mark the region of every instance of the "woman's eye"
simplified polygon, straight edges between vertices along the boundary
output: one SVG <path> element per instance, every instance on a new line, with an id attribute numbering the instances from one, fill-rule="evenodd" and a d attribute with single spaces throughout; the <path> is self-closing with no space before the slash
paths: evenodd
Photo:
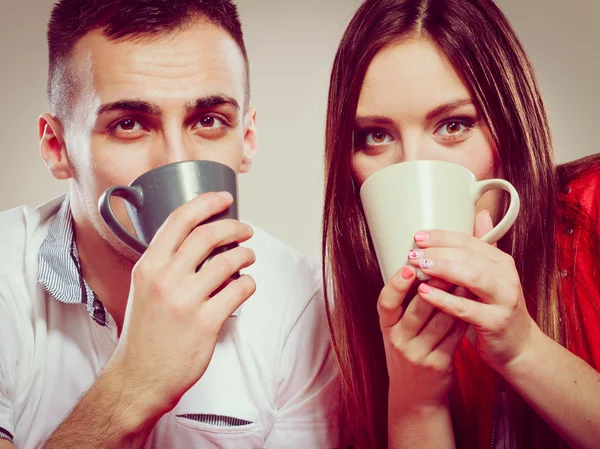
<path id="1" fill-rule="evenodd" d="M 441 123 L 435 131 L 435 133 L 443 137 L 449 137 L 458 136 L 471 129 L 475 123 L 461 119 L 452 119 Z"/>
<path id="2" fill-rule="evenodd" d="M 214 116 L 205 116 L 198 120 L 195 125 L 196 128 L 205 128 L 214 129 L 223 127 L 225 125 L 224 121 Z"/>
<path id="3" fill-rule="evenodd" d="M 366 145 L 371 146 L 375 146 L 384 145 L 390 143 L 393 139 L 391 135 L 385 131 L 381 130 L 374 130 L 368 132 L 364 134 L 364 141 Z"/>

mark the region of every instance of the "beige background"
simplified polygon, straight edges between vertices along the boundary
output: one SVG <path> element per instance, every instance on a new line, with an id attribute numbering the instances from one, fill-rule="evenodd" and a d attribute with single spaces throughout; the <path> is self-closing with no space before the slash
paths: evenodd
<path id="1" fill-rule="evenodd" d="M 319 258 L 322 193 L 322 143 L 329 71 L 337 43 L 347 22 L 361 0 L 238 0 L 245 30 L 252 68 L 253 104 L 259 108 L 258 124 L 261 147 L 252 173 L 242 176 L 240 183 L 242 216 L 304 252 Z M 536 67 L 550 113 L 558 161 L 566 161 L 599 151 L 600 53 L 600 0 L 497 0 L 517 30 Z M 45 97 L 46 63 L 45 27 L 52 0 L 0 0 L 0 7 L 0 169 L 0 210 L 23 204 L 34 206 L 64 191 L 67 185 L 53 180 L 47 172 L 38 155 L 36 131 L 37 116 L 47 108 Z"/>

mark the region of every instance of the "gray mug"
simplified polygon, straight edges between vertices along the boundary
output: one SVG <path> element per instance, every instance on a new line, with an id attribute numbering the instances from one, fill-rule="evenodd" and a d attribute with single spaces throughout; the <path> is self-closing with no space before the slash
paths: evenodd
<path id="1" fill-rule="evenodd" d="M 224 219 L 238 219 L 237 190 L 237 174 L 228 166 L 212 161 L 189 160 L 164 165 L 143 174 L 134 180 L 127 186 L 114 186 L 106 190 L 99 200 L 99 211 L 110 230 L 124 243 L 132 249 L 141 254 L 147 249 L 148 245 L 158 230 L 172 212 L 185 203 L 204 193 L 226 191 L 233 195 L 233 203 L 227 210 L 208 219 L 200 224 L 204 224 Z M 118 220 L 113 211 L 110 202 L 111 196 L 116 196 L 125 200 L 126 209 L 138 237 L 129 233 Z M 237 246 L 237 242 L 215 249 L 207 259 Z"/>

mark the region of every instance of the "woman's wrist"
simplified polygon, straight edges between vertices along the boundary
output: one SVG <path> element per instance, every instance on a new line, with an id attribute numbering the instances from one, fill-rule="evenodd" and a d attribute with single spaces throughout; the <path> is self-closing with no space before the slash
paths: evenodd
<path id="1" fill-rule="evenodd" d="M 505 364 L 496 368 L 496 371 L 510 383 L 513 384 L 525 374 L 530 372 L 539 368 L 545 353 L 549 350 L 549 344 L 554 342 L 533 322 L 530 330 L 530 334 L 522 349 L 518 355 Z"/>
<path id="2" fill-rule="evenodd" d="M 426 418 L 449 410 L 449 401 L 447 397 L 441 398 L 438 400 L 431 400 L 419 402 L 405 398 L 393 397 L 391 394 L 388 399 L 388 412 L 389 416 L 405 417 L 409 416 L 414 417 L 421 417 Z"/>

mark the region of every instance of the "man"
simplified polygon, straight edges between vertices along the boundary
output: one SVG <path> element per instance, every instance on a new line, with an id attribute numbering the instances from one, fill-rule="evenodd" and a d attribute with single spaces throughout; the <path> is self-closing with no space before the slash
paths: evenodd
<path id="1" fill-rule="evenodd" d="M 97 208 L 98 197 L 111 185 L 127 184 L 142 173 L 167 163 L 191 159 L 218 160 L 240 173 L 248 172 L 257 146 L 254 109 L 249 107 L 248 61 L 236 8 L 229 0 L 62 0 L 54 7 L 49 25 L 49 97 L 52 113 L 39 118 L 40 152 L 53 177 L 69 181 L 69 193 L 34 210 L 19 207 L 0 215 L 0 448 L 159 448 L 226 447 L 318 448 L 335 446 L 337 433 L 331 415 L 336 393 L 335 371 L 324 320 L 319 266 L 261 231 L 233 220 L 196 226 L 232 203 L 230 194 L 203 194 L 173 212 L 141 258 L 116 239 L 102 221 Z M 215 248 L 231 242 L 246 242 L 210 260 L 198 273 L 195 269 Z M 241 268 L 245 274 L 219 291 L 221 284 Z M 123 206 L 116 211 L 121 222 L 128 222 Z"/>

